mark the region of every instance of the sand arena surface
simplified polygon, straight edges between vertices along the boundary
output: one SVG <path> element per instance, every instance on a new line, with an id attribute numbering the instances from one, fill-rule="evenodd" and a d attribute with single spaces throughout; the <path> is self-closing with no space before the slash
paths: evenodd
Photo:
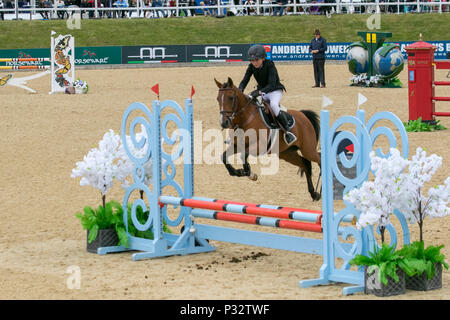
<path id="1" fill-rule="evenodd" d="M 98 206 L 101 202 L 100 192 L 90 187 L 81 187 L 78 180 L 70 177 L 71 171 L 89 150 L 96 145 L 109 128 L 119 133 L 123 113 L 132 102 L 139 101 L 149 105 L 155 96 L 148 88 L 159 82 L 161 99 L 172 99 L 183 105 L 193 84 L 196 91 L 194 98 L 194 119 L 202 122 L 202 129 L 218 128 L 217 88 L 213 80 L 225 81 L 228 76 L 239 82 L 245 70 L 243 65 L 237 66 L 161 68 L 104 70 L 77 70 L 76 76 L 88 82 L 90 91 L 87 95 L 47 95 L 51 85 L 48 76 L 28 83 L 39 94 L 28 94 L 24 90 L 10 86 L 0 88 L 1 139 L 2 153 L 0 171 L 1 220 L 0 229 L 0 299 L 379 299 L 374 296 L 361 293 L 344 298 L 341 292 L 345 284 L 306 288 L 298 288 L 298 280 L 317 278 L 322 261 L 320 256 L 217 242 L 212 242 L 218 249 L 209 253 L 132 262 L 130 252 L 101 256 L 86 252 L 86 235 L 74 213 L 86 206 Z M 280 78 L 288 90 L 281 101 L 286 107 L 298 109 L 308 108 L 320 112 L 323 94 L 335 101 L 330 108 L 332 120 L 343 115 L 353 115 L 356 109 L 357 93 L 361 92 L 369 99 L 364 105 L 368 118 L 376 112 L 386 110 L 394 112 L 403 122 L 408 120 L 407 74 L 404 70 L 399 76 L 405 87 L 400 89 L 362 89 L 348 86 L 350 75 L 345 65 L 326 64 L 327 89 L 312 89 L 313 75 L 312 65 L 279 64 Z M 296 168 L 280 161 L 280 173 L 273 176 L 261 176 L 257 182 L 229 176 L 223 165 L 196 164 L 195 169 L 195 191 L 197 195 L 249 202 L 274 204 L 321 210 L 321 201 L 313 204 L 308 193 L 305 178 L 298 177 Z M 441 184 L 450 174 L 450 130 L 429 133 L 409 133 L 410 155 L 419 145 L 443 157 L 443 165 L 435 175 L 432 184 Z M 442 219 L 426 220 L 424 231 L 427 244 L 445 244 L 444 254 L 450 258 L 450 216 Z M 407 291 L 406 295 L 396 296 L 388 299 L 450 299 L 450 272 L 443 271 L 443 289 L 426 292 Z M 77 290 L 68 289 L 66 283 L 69 266 L 79 266 L 81 273 L 81 288 Z M 116 183 L 107 197 L 121 202 L 124 192 Z M 450 88 L 437 88 L 437 95 L 450 96 Z M 283 233 L 311 237 L 321 237 L 303 232 L 287 231 Z M 412 240 L 418 239 L 418 226 L 411 225 Z M 447 111 L 450 106 L 440 101 L 436 110 Z M 272 232 L 269 228 L 240 225 L 245 228 Z M 450 129 L 450 118 L 442 117 L 440 122 Z M 437 72 L 436 79 L 445 79 L 446 71 Z M 314 182 L 319 169 L 314 165 Z M 258 165 L 254 165 L 255 172 L 259 171 Z M 255 85 L 251 81 L 248 91 Z"/>

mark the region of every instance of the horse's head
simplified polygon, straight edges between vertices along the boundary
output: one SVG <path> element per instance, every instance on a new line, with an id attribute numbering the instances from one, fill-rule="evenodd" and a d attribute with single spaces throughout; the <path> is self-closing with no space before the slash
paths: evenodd
<path id="1" fill-rule="evenodd" d="M 223 84 L 214 79 L 219 90 L 217 100 L 219 104 L 220 110 L 220 124 L 223 129 L 231 128 L 236 125 L 235 118 L 238 113 L 240 108 L 239 99 L 242 94 L 240 90 L 234 85 L 232 79 L 228 77 L 228 81 Z"/>

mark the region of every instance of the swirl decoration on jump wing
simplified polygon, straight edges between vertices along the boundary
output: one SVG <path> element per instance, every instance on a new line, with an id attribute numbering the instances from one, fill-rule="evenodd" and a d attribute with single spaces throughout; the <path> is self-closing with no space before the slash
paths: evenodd
<path id="1" fill-rule="evenodd" d="M 128 213 L 127 209 L 130 195 L 136 190 L 141 191 L 146 195 L 150 205 L 148 209 L 145 201 L 139 198 L 133 201 L 131 212 L 131 216 L 133 224 L 139 231 L 146 231 L 151 227 L 155 213 L 151 210 L 152 204 L 155 200 L 157 206 L 158 196 L 153 193 L 145 183 L 145 179 L 146 175 L 144 166 L 150 159 L 152 155 L 152 150 L 151 143 L 155 142 L 150 140 L 155 136 L 151 126 L 155 124 L 149 122 L 155 119 L 153 114 L 143 103 L 132 103 L 125 112 L 122 120 L 121 131 L 121 137 L 124 148 L 129 158 L 133 163 L 133 168 L 132 172 L 133 184 L 126 189 L 123 202 L 123 209 L 125 213 L 123 219 L 128 233 Z M 136 213 L 137 207 L 141 207 L 144 212 L 151 211 L 147 220 L 143 225 L 137 218 Z M 147 118 L 140 116 L 136 117 L 131 121 L 129 129 L 129 139 L 127 139 L 127 124 L 129 116 L 135 111 L 139 111 L 144 113 Z M 146 135 L 140 135 L 140 139 L 137 139 L 137 130 L 138 126 L 144 128 Z M 130 141 L 132 145 L 129 145 Z M 137 156 L 139 154 L 142 156 Z"/>
<path id="2" fill-rule="evenodd" d="M 353 188 L 361 185 L 366 179 L 370 170 L 370 161 L 369 154 L 372 150 L 377 138 L 383 135 L 387 137 L 389 144 L 389 148 L 397 148 L 397 139 L 391 128 L 385 127 L 378 127 L 374 129 L 375 125 L 381 120 L 387 120 L 393 123 L 400 135 L 402 147 L 402 157 L 408 157 L 408 140 L 406 131 L 401 121 L 397 116 L 390 112 L 381 112 L 376 114 L 364 125 L 359 119 L 349 116 L 342 117 L 336 121 L 330 130 L 329 140 L 335 139 L 327 142 L 331 144 L 330 154 L 339 156 L 340 161 L 345 168 L 351 168 L 356 165 L 357 170 L 357 174 L 355 178 L 349 178 L 343 175 L 338 166 L 336 157 L 330 156 L 328 160 L 331 164 L 332 171 L 337 180 L 345 186 L 344 194 Z M 354 208 L 354 206 L 346 201 L 344 201 L 346 207 L 333 215 L 332 232 L 334 233 L 336 253 L 345 259 L 341 269 L 345 269 L 349 268 L 349 261 L 357 254 L 365 254 L 374 247 L 376 243 L 373 228 L 369 226 L 360 231 L 352 226 L 339 227 L 342 221 L 345 216 L 352 215 L 359 219 L 360 212 Z M 354 144 L 354 153 L 349 160 L 343 152 L 337 154 L 338 146 L 344 139 L 348 139 Z M 409 243 L 409 230 L 405 217 L 399 212 L 395 210 L 394 214 L 400 222 L 403 233 L 403 239 L 404 243 Z M 397 245 L 397 233 L 393 225 L 391 224 L 386 227 L 390 234 L 390 245 Z M 344 124 L 350 123 L 356 126 L 356 135 L 347 131 L 342 131 L 338 132 L 337 129 Z M 350 237 L 354 237 L 354 241 L 349 251 L 340 240 L 339 242 L 338 231 L 345 242 Z M 383 153 L 380 147 L 374 152 L 381 157 L 388 157 L 390 152 Z M 363 238 L 369 244 L 363 247 Z"/>
<path id="3" fill-rule="evenodd" d="M 190 197 L 191 195 L 184 192 L 190 188 L 183 187 L 176 181 L 177 177 L 177 171 L 176 164 L 177 162 L 185 164 L 189 163 L 191 154 L 187 154 L 190 149 L 190 130 L 185 126 L 189 122 L 188 115 L 174 100 L 167 100 L 162 102 L 160 106 L 161 118 L 161 152 L 162 166 L 161 170 L 163 174 L 161 182 L 161 190 L 164 195 L 163 189 L 171 186 L 177 194 L 174 196 L 183 197 Z M 162 215 L 166 223 L 171 226 L 178 226 L 181 222 L 184 216 L 184 211 L 180 210 L 179 214 L 175 219 L 171 219 L 167 212 L 167 206 L 162 207 Z M 176 127 L 171 133 L 170 137 L 169 127 L 172 122 Z M 161 112 L 168 110 L 163 116 Z M 165 150 L 170 148 L 170 153 Z M 185 165 L 182 170 L 186 170 Z M 171 148 L 166 147 L 171 146 Z"/>
<path id="4" fill-rule="evenodd" d="M 389 141 L 389 146 L 388 150 L 391 148 L 398 148 L 397 138 L 391 128 L 385 127 L 378 127 L 372 130 L 379 120 L 388 120 L 393 123 L 400 136 L 401 148 L 401 154 L 404 158 L 408 158 L 409 149 L 408 136 L 405 128 L 401 120 L 394 114 L 390 112 L 379 112 L 372 117 L 367 123 L 367 128 L 370 133 L 371 131 L 371 137 L 372 145 L 374 145 L 377 138 L 384 135 Z M 403 243 L 409 243 L 410 237 L 408 224 L 404 215 L 399 210 L 394 210 L 393 214 L 394 214 L 400 223 L 403 234 Z M 386 230 L 388 230 L 390 235 L 390 246 L 396 246 L 398 242 L 398 233 L 392 223 L 391 223 L 386 226 Z M 380 147 L 375 150 L 377 156 L 386 158 L 390 156 L 390 152 L 383 153 Z M 373 228 L 368 228 L 372 236 L 369 238 L 374 241 Z M 369 242 L 369 250 L 375 246 L 375 242 Z M 380 234 L 378 227 L 376 232 Z"/>
<path id="5" fill-rule="evenodd" d="M 370 169 L 370 163 L 360 160 L 368 158 L 365 154 L 371 147 L 371 142 L 369 134 L 364 125 L 358 118 L 351 116 L 344 116 L 335 121 L 330 129 L 327 142 L 330 147 L 328 159 L 332 174 L 345 186 L 344 193 L 356 186 L 362 184 L 366 178 Z M 356 254 L 360 254 L 364 250 L 363 243 L 364 234 L 352 226 L 340 226 L 345 216 L 350 216 L 359 217 L 359 213 L 353 206 L 346 203 L 346 207 L 333 215 L 329 231 L 334 240 L 336 255 L 342 257 L 344 261 L 341 269 L 349 269 L 349 262 Z M 353 156 L 349 158 L 342 152 L 338 155 L 338 146 L 346 139 L 350 140 L 354 147 Z M 357 167 L 357 173 L 355 177 L 351 178 L 344 176 L 338 166 L 336 154 L 338 157 L 343 167 L 348 168 Z M 356 135 L 349 131 L 339 131 L 338 129 L 343 125 L 352 124 L 356 129 Z M 352 244 L 346 243 L 339 241 L 339 233 L 345 242 L 351 237 L 355 238 Z"/>

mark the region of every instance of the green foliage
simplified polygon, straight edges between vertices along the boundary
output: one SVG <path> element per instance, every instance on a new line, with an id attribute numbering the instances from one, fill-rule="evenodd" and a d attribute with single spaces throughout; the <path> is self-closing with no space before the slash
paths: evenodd
<path id="1" fill-rule="evenodd" d="M 80 219 L 83 229 L 89 230 L 88 242 L 90 243 L 96 239 L 98 234 L 98 230 L 103 229 L 113 228 L 116 230 L 119 240 L 118 246 L 129 247 L 129 240 L 123 220 L 123 209 L 121 204 L 116 201 L 112 200 L 104 205 L 106 207 L 100 206 L 95 210 L 88 206 L 83 208 L 84 214 L 77 212 L 76 217 Z M 128 204 L 127 214 L 128 222 L 128 230 L 130 235 L 132 236 L 149 239 L 153 239 L 153 233 L 150 228 L 145 231 L 139 231 L 134 226 L 131 219 L 131 211 L 132 205 Z M 136 212 L 137 219 L 143 224 L 148 219 L 149 211 L 143 212 L 142 207 L 137 207 Z M 163 223 L 163 231 L 169 233 L 171 232 L 164 220 Z"/>
<path id="2" fill-rule="evenodd" d="M 446 130 L 447 128 L 440 124 L 439 125 L 440 120 L 437 120 L 435 125 L 426 122 L 422 122 L 422 118 L 420 118 L 416 120 L 412 120 L 407 123 L 403 123 L 407 132 L 421 132 L 428 131 L 428 132 L 440 130 Z"/>
<path id="3" fill-rule="evenodd" d="M 138 230 L 133 224 L 131 216 L 132 204 L 128 203 L 127 212 L 128 228 L 128 232 L 131 236 L 148 239 L 153 239 L 154 237 L 152 230 L 150 229 L 143 231 Z M 139 205 L 136 209 L 136 217 L 139 222 L 143 225 L 147 220 L 149 215 L 149 211 L 144 212 Z M 129 243 L 127 235 L 125 229 L 122 235 L 118 233 L 119 238 L 125 247 L 128 247 Z M 121 217 L 123 217 L 123 206 L 115 201 L 114 206 Z M 168 228 L 167 224 L 163 219 L 163 232 L 171 233 L 170 229 Z"/>
<path id="4" fill-rule="evenodd" d="M 125 228 L 123 222 L 122 214 L 118 214 L 116 207 L 117 202 L 113 201 L 105 203 L 105 207 L 100 206 L 95 210 L 89 206 L 85 206 L 83 210 L 84 214 L 80 212 L 76 213 L 76 217 L 81 220 L 81 224 L 84 230 L 89 230 L 89 234 L 88 241 L 90 243 L 96 239 L 98 234 L 98 230 L 112 228 L 114 228 L 118 234 L 123 234 L 125 232 Z M 119 245 L 123 245 L 123 240 L 119 237 Z"/>
<path id="5" fill-rule="evenodd" d="M 389 276 L 397 282 L 400 280 L 396 272 L 398 267 L 402 260 L 402 258 L 398 251 L 395 251 L 395 248 L 383 243 L 381 249 L 375 246 L 373 251 L 369 252 L 368 256 L 358 254 L 348 263 L 359 266 L 369 266 L 369 273 L 373 268 L 378 267 L 380 272 L 378 274 L 380 282 L 387 286 L 388 281 L 387 276 Z"/>
<path id="6" fill-rule="evenodd" d="M 435 275 L 436 269 L 435 264 L 442 264 L 448 270 L 448 265 L 445 261 L 445 256 L 439 251 L 444 247 L 443 245 L 437 246 L 433 246 L 431 245 L 426 248 L 424 246 L 424 241 L 416 241 L 411 244 L 406 245 L 398 252 L 404 258 L 402 261 L 402 268 L 408 276 L 420 275 L 426 271 L 428 279 L 432 279 Z"/>

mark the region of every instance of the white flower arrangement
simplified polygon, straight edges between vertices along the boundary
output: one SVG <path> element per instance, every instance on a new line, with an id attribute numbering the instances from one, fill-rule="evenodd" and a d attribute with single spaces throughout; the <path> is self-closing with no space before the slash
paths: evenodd
<path id="1" fill-rule="evenodd" d="M 97 189 L 101 192 L 104 204 L 106 195 L 116 179 L 121 183 L 122 188 L 127 188 L 129 184 L 127 179 L 132 173 L 134 164 L 127 155 L 120 136 L 110 129 L 103 137 L 99 144 L 98 148 L 91 149 L 88 154 L 84 156 L 83 161 L 77 162 L 76 167 L 72 171 L 71 178 L 81 177 L 80 186 L 91 186 Z M 127 135 L 128 146 L 135 157 L 143 157 L 146 151 L 146 147 L 140 150 L 135 149 L 131 142 L 131 138 Z M 144 183 L 149 184 L 151 176 L 152 169 L 151 160 L 144 165 L 145 175 Z M 138 142 L 141 138 L 146 137 L 146 131 L 143 130 L 135 135 Z"/>
<path id="2" fill-rule="evenodd" d="M 87 93 L 89 89 L 88 86 L 87 82 L 78 78 L 73 84 L 74 89 L 75 87 L 75 92 L 78 93 L 83 93 L 83 94 Z"/>
<path id="3" fill-rule="evenodd" d="M 444 184 L 430 188 L 427 196 L 421 191 L 425 183 L 430 181 L 432 176 L 442 164 L 442 158 L 434 154 L 427 157 L 426 152 L 419 147 L 410 161 L 402 157 L 397 149 L 391 147 L 389 158 L 382 158 L 375 156 L 375 152 L 370 152 L 371 168 L 375 176 L 374 181 L 365 181 L 359 189 L 353 189 L 344 196 L 344 200 L 348 201 L 354 205 L 361 213 L 356 226 L 359 230 L 370 225 L 378 225 L 381 233 L 381 239 L 384 243 L 384 230 L 389 222 L 389 218 L 395 209 L 403 213 L 410 223 L 418 222 L 420 230 L 420 241 L 423 239 L 422 232 L 423 220 L 427 217 L 442 217 L 450 214 L 448 205 L 450 198 L 450 176 L 446 179 Z"/>
<path id="4" fill-rule="evenodd" d="M 366 86 L 368 87 L 377 85 L 384 82 L 384 78 L 380 75 L 375 75 L 368 78 L 367 74 L 363 74 L 353 75 L 350 79 L 350 81 L 352 85 L 362 86 Z"/>
<path id="5" fill-rule="evenodd" d="M 82 161 L 76 163 L 76 168 L 72 169 L 71 178 L 81 177 L 80 184 L 82 186 L 91 186 L 99 190 L 105 196 L 113 184 L 114 179 L 118 180 L 122 183 L 123 187 L 127 186 L 126 176 L 128 175 L 128 163 L 123 158 L 120 136 L 114 133 L 114 131 L 110 129 L 103 137 L 99 144 L 98 148 L 93 148 L 84 157 Z"/>

